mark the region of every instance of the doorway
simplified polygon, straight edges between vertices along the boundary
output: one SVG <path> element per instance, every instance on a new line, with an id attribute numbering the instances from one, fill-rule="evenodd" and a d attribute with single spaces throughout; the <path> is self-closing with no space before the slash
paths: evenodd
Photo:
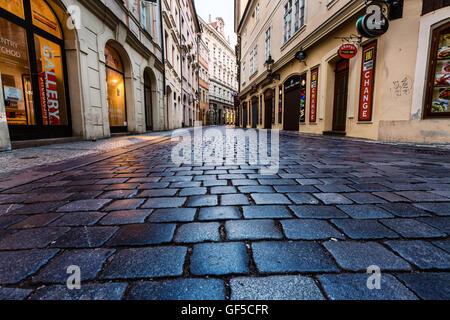
<path id="1" fill-rule="evenodd" d="M 125 92 L 125 81 L 124 68 L 121 57 L 115 49 L 108 45 L 105 45 L 105 64 L 106 70 L 107 92 L 107 99 L 109 114 L 109 121 L 111 133 L 126 132 L 128 128 L 127 117 L 127 110 Z"/>
<path id="2" fill-rule="evenodd" d="M 300 109 L 301 87 L 300 75 L 295 75 L 286 80 L 284 84 L 284 130 L 293 131 L 299 131 L 300 113 L 299 107 Z"/>
<path id="3" fill-rule="evenodd" d="M 257 128 L 258 110 L 258 98 L 254 97 L 253 99 L 252 97 L 252 114 L 251 118 L 252 122 L 252 128 Z"/>
<path id="4" fill-rule="evenodd" d="M 349 67 L 349 60 L 342 60 L 336 64 L 335 77 L 334 103 L 333 114 L 333 131 L 342 133 L 346 131 L 347 106 L 348 98 L 348 89 Z"/>
<path id="5" fill-rule="evenodd" d="M 146 126 L 146 130 L 148 131 L 152 131 L 153 129 L 153 102 L 152 87 L 152 83 L 151 79 L 150 72 L 149 70 L 145 70 L 144 73 L 144 100 L 145 108 Z"/>
<path id="6" fill-rule="evenodd" d="M 272 115 L 274 108 L 274 90 L 272 89 L 268 89 L 264 94 L 264 129 L 271 129 L 272 127 L 273 120 Z"/>
<path id="7" fill-rule="evenodd" d="M 247 107 L 247 103 L 244 103 L 243 110 L 243 120 L 242 122 L 243 128 L 246 128 L 248 123 L 248 118 Z"/>

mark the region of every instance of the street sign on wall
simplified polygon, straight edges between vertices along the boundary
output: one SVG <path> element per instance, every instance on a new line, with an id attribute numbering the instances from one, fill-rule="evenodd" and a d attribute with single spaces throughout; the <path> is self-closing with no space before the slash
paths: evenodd
<path id="1" fill-rule="evenodd" d="M 361 89 L 360 96 L 359 117 L 359 121 L 372 121 L 373 105 L 373 96 L 375 76 L 376 60 L 377 42 L 375 41 L 363 47 L 362 62 Z"/>

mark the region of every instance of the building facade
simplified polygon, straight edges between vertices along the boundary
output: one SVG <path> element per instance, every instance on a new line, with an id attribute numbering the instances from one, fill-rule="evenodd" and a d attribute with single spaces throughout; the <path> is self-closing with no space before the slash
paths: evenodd
<path id="1" fill-rule="evenodd" d="M 160 1 L 154 3 L 136 0 L 119 1 L 89 0 L 0 0 L 0 67 L 1 79 L 0 92 L 3 97 L 0 101 L 0 149 L 9 149 L 13 140 L 39 139 L 76 136 L 86 139 L 109 137 L 113 132 L 127 132 L 142 133 L 148 130 L 160 130 L 164 128 L 163 107 L 163 85 L 164 71 L 162 46 Z"/>
<path id="2" fill-rule="evenodd" d="M 197 120 L 201 121 L 203 126 L 209 125 L 210 123 L 209 93 L 209 51 L 207 46 L 203 39 L 200 39 L 198 48 L 199 50 L 198 57 L 199 55 L 199 66 L 198 70 L 199 84 L 199 107 L 200 105 L 199 119 Z"/>
<path id="3" fill-rule="evenodd" d="M 194 121 L 197 120 L 200 108 L 198 98 L 199 81 L 198 80 L 198 43 L 200 36 L 200 24 L 196 12 L 194 2 L 191 0 L 182 0 L 180 3 L 180 33 L 181 37 L 180 41 L 181 47 L 181 69 L 182 105 L 182 126 L 185 127 L 194 125 Z"/>
<path id="4" fill-rule="evenodd" d="M 165 68 L 165 88 L 164 111 L 164 127 L 169 130 L 182 127 L 183 118 L 181 99 L 182 95 L 181 78 L 181 36 L 180 32 L 181 24 L 179 0 L 168 1 L 164 0 L 162 7 L 162 14 L 164 41 L 164 48 L 165 58 L 164 62 Z"/>
<path id="5" fill-rule="evenodd" d="M 385 34 L 375 38 L 359 38 L 356 25 L 360 17 L 366 14 L 367 9 L 365 1 L 345 0 L 313 1 L 309 0 L 272 0 L 268 2 L 260 0 L 246 1 L 245 10 L 242 1 L 235 0 L 235 24 L 238 35 L 238 52 L 240 91 L 240 125 L 246 127 L 283 129 L 315 134 L 335 134 L 375 140 L 422 143 L 450 143 L 450 110 L 448 106 L 450 91 L 450 3 L 444 0 L 430 1 L 417 0 L 399 1 L 395 7 L 386 8 L 389 21 L 389 29 Z M 355 44 L 358 50 L 356 56 L 345 60 L 337 53 L 343 44 Z"/>
<path id="6" fill-rule="evenodd" d="M 210 116 L 210 123 L 214 125 L 230 124 L 234 124 L 235 117 L 234 98 L 237 93 L 237 73 L 235 52 L 230 45 L 230 41 L 225 37 L 224 28 L 224 22 L 222 18 L 218 18 L 213 22 L 210 17 L 208 24 L 200 18 L 200 22 L 202 26 L 202 37 L 209 50 L 209 94 Z"/>

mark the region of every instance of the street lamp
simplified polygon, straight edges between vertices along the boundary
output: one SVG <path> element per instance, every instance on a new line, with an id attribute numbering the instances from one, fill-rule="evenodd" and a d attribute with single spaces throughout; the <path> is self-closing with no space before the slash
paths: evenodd
<path id="1" fill-rule="evenodd" d="M 277 79 L 275 80 L 280 80 L 280 75 L 278 74 L 273 74 L 273 66 L 275 62 L 271 56 L 270 54 L 264 65 L 266 66 L 266 69 L 268 74 L 268 78 L 272 80 Z"/>

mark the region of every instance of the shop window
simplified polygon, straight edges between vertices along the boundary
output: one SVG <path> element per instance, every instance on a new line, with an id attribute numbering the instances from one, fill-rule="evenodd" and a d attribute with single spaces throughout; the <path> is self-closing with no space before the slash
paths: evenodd
<path id="1" fill-rule="evenodd" d="M 28 47 L 25 29 L 0 17 L 0 61 L 1 79 L 8 124 L 13 125 L 31 125 L 35 124 L 35 117 L 33 105 L 33 100 L 31 80 L 30 73 L 31 75 L 28 51 Z"/>
<path id="2" fill-rule="evenodd" d="M 23 0 L 0 0 L 0 8 L 2 8 L 11 13 L 23 19 L 25 19 L 24 12 Z"/>
<path id="3" fill-rule="evenodd" d="M 109 113 L 109 119 L 111 127 L 123 128 L 127 126 L 125 90 L 125 85 L 123 69 L 123 65 L 119 55 L 116 50 L 107 45 L 105 48 L 106 73 L 107 87 L 107 98 Z"/>
<path id="4" fill-rule="evenodd" d="M 64 87 L 64 80 L 62 62 L 62 54 L 61 47 L 57 44 L 51 41 L 37 35 L 34 36 L 36 57 L 37 59 L 37 68 L 39 92 L 39 96 L 41 100 L 42 114 L 43 125 L 68 125 L 68 119 Z"/>
<path id="5" fill-rule="evenodd" d="M 450 6 L 450 0 L 423 0 L 423 3 L 422 14 L 426 14 L 430 12 L 434 11 L 447 6 Z"/>
<path id="6" fill-rule="evenodd" d="M 429 75 L 427 85 L 427 93 L 425 111 L 425 117 L 449 117 L 450 115 L 449 103 L 450 97 L 450 24 L 446 24 L 433 32 L 431 53 L 429 67 Z"/>
<path id="7" fill-rule="evenodd" d="M 30 5 L 31 3 L 32 18 L 33 24 L 37 27 L 43 30 L 60 39 L 62 39 L 62 34 L 59 23 L 56 17 L 48 5 L 44 1 L 40 0 L 31 0 Z"/>
<path id="8" fill-rule="evenodd" d="M 38 0 L 0 0 L 0 72 L 9 129 L 11 139 L 16 140 L 70 136 L 72 132 L 70 125 L 70 114 L 65 83 L 65 68 L 63 44 L 63 37 L 58 19 L 46 1 Z M 16 17 L 11 17 L 13 13 Z"/>

